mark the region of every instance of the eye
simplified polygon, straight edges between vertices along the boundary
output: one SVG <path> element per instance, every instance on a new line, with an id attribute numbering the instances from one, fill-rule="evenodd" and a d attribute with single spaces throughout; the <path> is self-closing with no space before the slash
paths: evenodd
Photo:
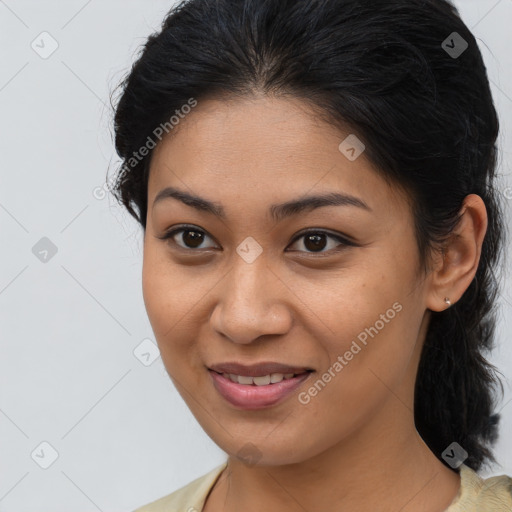
<path id="1" fill-rule="evenodd" d="M 195 249 L 205 249 L 209 247 L 201 247 L 205 240 L 209 238 L 214 240 L 203 231 L 195 226 L 189 225 L 191 226 L 182 226 L 169 231 L 159 238 L 163 240 L 169 240 L 170 243 L 177 245 L 181 248 L 186 250 Z"/>
<path id="2" fill-rule="evenodd" d="M 298 252 L 308 252 L 313 254 L 317 253 L 322 254 L 330 252 L 337 252 L 342 250 L 348 246 L 355 246 L 357 245 L 341 235 L 337 235 L 321 230 L 308 230 L 310 231 L 300 233 L 294 240 L 292 245 L 297 244 L 298 240 L 303 240 L 303 246 L 307 250 Z M 192 225 L 182 225 L 171 229 L 158 239 L 167 240 L 171 243 L 185 250 L 204 249 L 212 248 L 204 245 L 206 239 L 214 240 L 204 230 Z M 330 238 L 331 244 L 328 243 Z"/>
<path id="3" fill-rule="evenodd" d="M 307 252 L 316 253 L 337 252 L 344 249 L 347 246 L 355 246 L 356 244 L 339 235 L 335 235 L 325 231 L 317 230 L 309 230 L 311 231 L 304 232 L 300 234 L 294 239 L 294 243 L 299 240 L 303 240 L 303 247 L 305 247 Z M 331 247 L 329 247 L 328 239 L 334 240 L 338 242 L 337 244 L 331 242 Z M 324 251 L 325 247 L 328 249 Z"/>

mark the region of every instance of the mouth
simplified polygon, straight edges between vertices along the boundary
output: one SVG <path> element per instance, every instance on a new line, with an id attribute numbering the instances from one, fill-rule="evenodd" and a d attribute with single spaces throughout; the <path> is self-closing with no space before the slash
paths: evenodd
<path id="1" fill-rule="evenodd" d="M 309 372 L 313 370 L 306 370 L 296 373 L 281 373 L 277 372 L 269 374 L 257 376 L 239 375 L 231 373 L 222 373 L 213 371 L 219 375 L 222 375 L 226 379 L 228 379 L 235 383 L 243 385 L 259 386 L 263 386 L 280 383 L 284 380 L 289 380 Z"/>
<path id="2" fill-rule="evenodd" d="M 309 369 L 299 369 L 295 372 L 284 373 L 278 372 L 256 375 L 248 375 L 214 371 L 211 367 L 208 371 L 212 378 L 215 389 L 229 403 L 239 409 L 248 410 L 254 410 L 269 407 L 282 402 L 294 392 L 302 383 L 308 379 L 313 370 Z"/>
<path id="3" fill-rule="evenodd" d="M 304 366 L 292 366 L 287 364 L 269 361 L 263 362 L 247 365 L 236 362 L 227 362 L 210 365 L 208 368 L 220 374 L 224 374 L 248 377 L 263 377 L 272 376 L 272 374 L 287 376 L 291 376 L 301 374 L 305 372 L 311 371 L 314 369 Z"/>

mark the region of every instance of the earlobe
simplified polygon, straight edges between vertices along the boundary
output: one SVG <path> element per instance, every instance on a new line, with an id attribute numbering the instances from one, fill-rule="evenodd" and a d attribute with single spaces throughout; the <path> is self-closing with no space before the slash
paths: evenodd
<path id="1" fill-rule="evenodd" d="M 462 206 L 460 221 L 442 249 L 440 262 L 432 272 L 430 277 L 431 284 L 427 299 L 426 307 L 433 311 L 441 311 L 456 303 L 468 288 L 473 280 L 479 264 L 483 242 L 487 228 L 487 212 L 483 200 L 477 194 L 469 194 L 465 199 Z"/>

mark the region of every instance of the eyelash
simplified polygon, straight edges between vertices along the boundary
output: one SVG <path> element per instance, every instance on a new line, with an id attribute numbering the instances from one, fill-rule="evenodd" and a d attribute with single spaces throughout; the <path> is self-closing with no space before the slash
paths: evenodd
<path id="1" fill-rule="evenodd" d="M 340 235 L 336 235 L 327 231 L 319 229 L 309 229 L 309 230 L 301 232 L 293 239 L 290 245 L 293 245 L 295 242 L 308 235 L 315 234 L 325 235 L 330 238 L 336 239 L 342 247 L 339 247 L 325 251 L 316 252 L 312 251 L 296 251 L 299 252 L 303 252 L 314 255 L 328 255 L 334 252 L 335 253 L 342 251 L 348 246 L 358 246 L 355 243 Z M 172 239 L 177 234 L 188 231 L 195 231 L 210 236 L 204 230 L 192 225 L 183 225 L 171 229 L 158 238 L 162 240 L 166 240 L 180 249 L 186 251 L 198 252 L 203 249 L 186 248 L 179 245 Z"/>

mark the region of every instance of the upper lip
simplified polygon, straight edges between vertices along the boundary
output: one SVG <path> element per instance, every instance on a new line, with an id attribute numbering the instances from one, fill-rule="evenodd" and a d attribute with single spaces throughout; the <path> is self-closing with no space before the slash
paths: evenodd
<path id="1" fill-rule="evenodd" d="M 292 366 L 275 362 L 265 362 L 248 365 L 244 365 L 236 362 L 227 362 L 223 363 L 220 363 L 209 366 L 209 369 L 213 370 L 219 373 L 223 373 L 254 377 L 268 375 L 274 373 L 288 374 L 292 373 L 296 374 L 314 370 L 307 367 L 299 366 Z"/>

